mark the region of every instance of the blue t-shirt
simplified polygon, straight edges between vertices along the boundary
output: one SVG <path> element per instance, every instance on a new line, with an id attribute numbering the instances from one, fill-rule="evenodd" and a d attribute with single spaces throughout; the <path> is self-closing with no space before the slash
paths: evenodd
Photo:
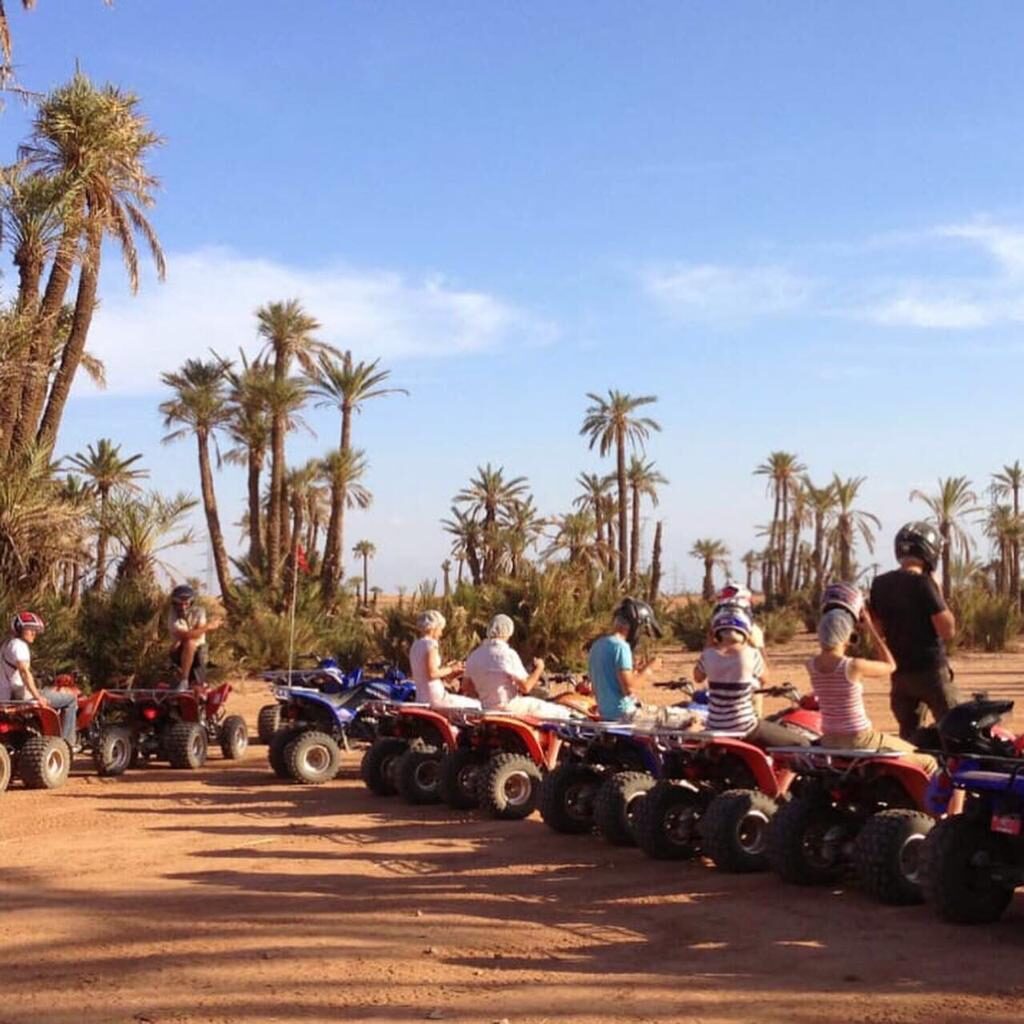
<path id="1" fill-rule="evenodd" d="M 613 634 L 603 636 L 594 642 L 589 653 L 588 672 L 597 700 L 602 719 L 614 720 L 635 707 L 635 699 L 624 694 L 619 678 L 619 670 L 633 670 L 632 652 L 626 641 L 620 636 Z"/>

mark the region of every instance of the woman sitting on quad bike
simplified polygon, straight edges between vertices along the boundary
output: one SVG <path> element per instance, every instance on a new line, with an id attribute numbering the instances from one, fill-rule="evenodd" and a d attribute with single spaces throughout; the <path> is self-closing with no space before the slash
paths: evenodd
<path id="1" fill-rule="evenodd" d="M 545 667 L 543 659 L 534 659 L 532 672 L 527 673 L 519 654 L 510 646 L 509 641 L 514 631 L 514 623 L 508 615 L 498 614 L 493 617 L 488 627 L 486 639 L 468 657 L 465 665 L 464 686 L 467 682 L 476 693 L 484 709 L 557 720 L 581 717 L 569 707 L 550 701 L 546 701 L 529 695 L 540 679 Z"/>
<path id="2" fill-rule="evenodd" d="M 463 666 L 460 662 L 451 662 L 443 666 L 440 659 L 439 642 L 446 626 L 444 615 L 435 610 L 428 610 L 419 615 L 416 623 L 420 636 L 411 644 L 409 654 L 411 673 L 416 689 L 416 701 L 437 708 L 463 708 L 479 710 L 482 704 L 476 699 L 449 692 L 444 682 L 462 674 Z"/>
<path id="3" fill-rule="evenodd" d="M 705 728 L 710 731 L 741 734 L 746 741 L 760 747 L 807 745 L 810 741 L 805 735 L 780 723 L 760 718 L 760 699 L 756 694 L 757 689 L 769 683 L 767 666 L 763 653 L 751 644 L 752 623 L 748 615 L 737 607 L 726 607 L 714 614 L 711 621 L 712 644 L 704 649 L 694 670 L 694 679 L 697 683 L 708 681 L 709 709 Z"/>
<path id="4" fill-rule="evenodd" d="M 912 744 L 898 737 L 876 731 L 867 715 L 863 697 L 863 680 L 887 678 L 896 667 L 894 658 L 867 611 L 862 593 L 852 585 L 838 582 L 825 589 L 818 629 L 820 652 L 806 664 L 814 693 L 818 700 L 822 717 L 823 733 L 821 744 L 825 748 L 899 751 L 906 754 L 906 759 L 931 774 L 937 770 L 936 760 L 928 755 L 916 753 Z M 880 660 L 848 657 L 846 651 L 858 624 L 862 624 Z"/>

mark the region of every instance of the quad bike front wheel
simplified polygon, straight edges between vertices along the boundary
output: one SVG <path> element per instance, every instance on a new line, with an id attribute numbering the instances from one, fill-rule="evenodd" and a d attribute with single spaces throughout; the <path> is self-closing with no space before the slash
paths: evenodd
<path id="1" fill-rule="evenodd" d="M 68 777 L 71 764 L 71 756 L 69 746 L 61 737 L 51 736 L 32 736 L 22 746 L 18 756 L 18 772 L 26 788 L 33 789 L 55 789 L 63 786 Z"/>
<path id="2" fill-rule="evenodd" d="M 482 810 L 493 817 L 506 820 L 520 820 L 530 815 L 536 807 L 542 780 L 540 769 L 528 756 L 506 752 L 493 755 L 481 773 L 479 779 L 479 803 Z"/>
<path id="3" fill-rule="evenodd" d="M 439 785 L 443 750 L 417 742 L 411 745 L 399 758 L 395 766 L 397 792 L 409 804 L 420 805 L 438 803 L 441 799 Z"/>
<path id="4" fill-rule="evenodd" d="M 205 764 L 208 750 L 208 741 L 206 733 L 202 726 L 195 722 L 175 722 L 166 732 L 164 747 L 169 764 L 172 768 L 185 769 L 199 769 Z"/>
<path id="5" fill-rule="evenodd" d="M 648 772 L 625 771 L 616 773 L 605 779 L 598 790 L 594 803 L 594 824 L 607 842 L 621 846 L 634 846 L 636 842 L 631 825 L 640 805 L 648 791 L 656 784 L 654 779 Z"/>
<path id="6" fill-rule="evenodd" d="M 392 796 L 397 793 L 396 774 L 397 761 L 408 748 L 407 741 L 394 737 L 378 737 L 364 753 L 360 768 L 360 775 L 367 788 L 376 796 Z"/>
<path id="7" fill-rule="evenodd" d="M 300 728 L 291 727 L 278 730 L 272 737 L 268 746 L 268 762 L 275 775 L 281 779 L 291 778 L 285 761 L 284 754 L 286 747 L 302 732 Z"/>
<path id="8" fill-rule="evenodd" d="M 546 775 L 542 783 L 539 796 L 539 810 L 546 825 L 555 831 L 565 834 L 587 834 L 594 828 L 594 801 L 602 780 L 602 773 L 586 765 L 565 762 Z"/>
<path id="9" fill-rule="evenodd" d="M 4 792 L 8 787 L 11 779 L 12 771 L 11 759 L 6 747 L 0 743 L 0 793 Z"/>
<path id="10" fill-rule="evenodd" d="M 885 903 L 899 905 L 919 903 L 923 900 L 921 881 L 922 853 L 926 837 L 933 828 L 934 818 L 923 812 L 905 809 L 887 809 L 873 815 L 860 831 L 854 845 L 854 863 L 861 886 L 867 894 Z"/>
<path id="11" fill-rule="evenodd" d="M 990 923 L 999 919 L 1012 900 L 1014 889 L 1012 884 L 997 877 L 998 866 L 1013 862 L 1011 843 L 1005 836 L 992 832 L 988 819 L 960 815 L 941 821 L 931 832 L 923 847 L 922 870 L 925 897 L 943 919 L 956 923 L 971 924 Z"/>
<path id="12" fill-rule="evenodd" d="M 823 799 L 811 796 L 793 799 L 778 810 L 772 820 L 768 833 L 768 858 L 770 867 L 783 881 L 803 885 L 825 884 L 837 881 L 848 865 L 847 846 L 855 831 L 856 824 Z"/>
<path id="13" fill-rule="evenodd" d="M 278 702 L 273 704 L 265 705 L 259 709 L 257 720 L 257 736 L 259 744 L 269 745 L 274 735 L 281 728 L 281 706 Z"/>
<path id="14" fill-rule="evenodd" d="M 723 792 L 713 799 L 701 821 L 702 852 L 722 870 L 735 873 L 745 873 L 765 870 L 768 866 L 767 837 L 770 824 L 778 806 L 774 799 L 757 790 L 736 789 Z"/>
<path id="15" fill-rule="evenodd" d="M 223 757 L 230 760 L 238 760 L 243 757 L 248 747 L 248 728 L 244 718 L 239 715 L 231 715 L 224 719 L 220 729 L 219 741 Z"/>
<path id="16" fill-rule="evenodd" d="M 442 801 L 453 810 L 468 810 L 478 806 L 478 778 L 486 762 L 486 755 L 471 749 L 456 749 L 446 754 L 441 761 L 439 780 L 439 793 Z"/>
<path id="17" fill-rule="evenodd" d="M 692 858 L 699 850 L 699 824 L 702 813 L 702 796 L 692 785 L 661 781 L 651 788 L 638 805 L 634 819 L 634 833 L 637 844 L 644 853 L 651 858 L 663 860 Z"/>
<path id="18" fill-rule="evenodd" d="M 134 748 L 131 731 L 124 726 L 108 725 L 102 729 L 92 752 L 93 761 L 97 772 L 100 776 L 112 777 L 122 775 L 131 765 Z"/>
<path id="19" fill-rule="evenodd" d="M 301 732 L 285 746 L 283 755 L 284 763 L 288 777 L 303 785 L 319 785 L 333 780 L 337 775 L 341 766 L 341 755 L 336 741 L 326 733 L 315 729 Z"/>

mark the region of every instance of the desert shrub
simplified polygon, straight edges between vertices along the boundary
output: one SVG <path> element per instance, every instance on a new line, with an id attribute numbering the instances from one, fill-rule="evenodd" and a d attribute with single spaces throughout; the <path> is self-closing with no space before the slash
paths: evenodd
<path id="1" fill-rule="evenodd" d="M 137 684 L 145 684 L 166 676 L 169 642 L 162 632 L 164 604 L 163 595 L 144 586 L 125 584 L 108 593 L 86 593 L 82 600 L 79 616 L 79 640 L 75 651 L 77 664 L 86 674 L 93 687 L 116 685 L 132 679 Z"/>
<path id="2" fill-rule="evenodd" d="M 760 616 L 759 621 L 763 631 L 766 644 L 783 644 L 792 640 L 803 627 L 803 621 L 798 611 L 785 607 L 779 607 Z"/>
<path id="3" fill-rule="evenodd" d="M 675 635 L 688 651 L 701 651 L 706 644 L 714 605 L 706 601 L 694 599 L 678 604 L 669 614 L 667 619 Z"/>
<path id="4" fill-rule="evenodd" d="M 967 648 L 979 648 L 989 652 L 1003 651 L 1010 641 L 1020 633 L 1022 624 L 1021 616 L 1012 598 L 991 594 L 979 588 L 958 591 L 953 597 L 952 604 L 958 625 L 956 644 Z"/>

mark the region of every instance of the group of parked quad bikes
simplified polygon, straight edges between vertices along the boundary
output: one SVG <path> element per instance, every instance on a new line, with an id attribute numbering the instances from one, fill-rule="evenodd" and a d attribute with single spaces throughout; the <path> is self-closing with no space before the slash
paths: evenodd
<path id="1" fill-rule="evenodd" d="M 435 708 L 415 703 L 415 687 L 394 669 L 374 679 L 343 673 L 330 660 L 307 672 L 268 674 L 276 701 L 260 710 L 259 736 L 268 746 L 269 765 L 278 776 L 313 785 L 331 781 L 340 771 L 343 752 L 363 742 L 361 776 L 368 789 L 379 797 L 399 795 L 412 804 L 444 803 L 460 812 L 474 808 L 499 819 L 523 819 L 537 809 L 547 826 L 564 834 L 598 834 L 614 845 L 634 845 L 651 858 L 685 860 L 702 856 L 729 873 L 772 869 L 784 881 L 803 885 L 832 884 L 852 874 L 867 893 L 886 904 L 911 904 L 927 899 L 944 919 L 967 923 L 989 922 L 1001 916 L 1024 877 L 1024 737 L 1016 739 L 999 725 L 1014 703 L 977 696 L 949 712 L 923 747 L 938 757 L 942 770 L 934 777 L 896 752 L 834 750 L 815 745 L 760 749 L 738 736 L 701 730 L 705 694 L 685 682 L 654 684 L 683 691 L 684 701 L 628 724 L 599 721 L 587 686 L 566 675 L 548 678 L 547 685 L 569 684 L 562 694 L 547 692 L 548 699 L 570 705 L 582 717 L 556 722 L 498 712 Z M 788 684 L 761 691 L 787 703 L 771 717 L 814 740 L 822 729 L 816 701 Z M 964 812 L 947 818 L 945 812 L 955 788 L 966 792 Z"/>
<path id="2" fill-rule="evenodd" d="M 98 689 L 87 696 L 81 693 L 73 675 L 61 675 L 52 680 L 53 687 L 69 690 L 77 695 L 76 736 L 72 745 L 63 738 L 59 711 L 31 700 L 0 702 L 0 793 L 16 778 L 28 789 L 57 789 L 67 781 L 75 752 L 90 753 L 97 774 L 113 777 L 151 761 L 164 761 L 174 768 L 195 769 L 204 766 L 210 745 L 219 745 L 225 759 L 240 760 L 248 747 L 248 732 L 244 717 L 226 713 L 226 702 L 231 691 L 229 683 L 213 687 L 202 686 L 180 691 L 164 686 L 149 689 L 133 688 Z"/>

